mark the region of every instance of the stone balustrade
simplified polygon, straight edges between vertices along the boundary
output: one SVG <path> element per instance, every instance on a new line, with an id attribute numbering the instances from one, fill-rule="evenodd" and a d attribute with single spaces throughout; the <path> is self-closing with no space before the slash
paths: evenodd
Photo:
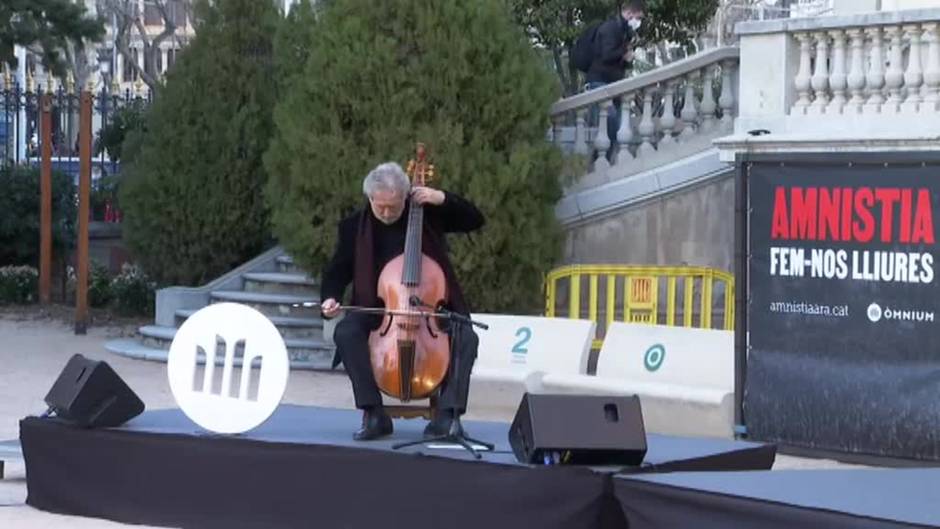
<path id="1" fill-rule="evenodd" d="M 737 47 L 724 47 L 710 50 L 630 78 L 560 100 L 551 109 L 553 126 L 548 138 L 569 155 L 582 155 L 590 162 L 585 175 L 578 178 L 568 191 L 589 188 L 657 167 L 710 148 L 712 139 L 731 133 L 737 104 L 737 73 L 739 52 Z M 622 101 L 620 125 L 616 135 L 616 148 L 612 161 L 593 153 L 606 153 L 611 146 L 611 140 L 606 132 L 612 102 L 616 100 Z"/>
<path id="2" fill-rule="evenodd" d="M 753 150 L 753 143 L 759 145 L 758 150 L 804 149 L 827 150 L 850 148 L 935 149 L 940 133 L 940 9 L 920 9 L 848 15 L 740 23 L 736 30 L 740 37 L 741 59 L 741 83 L 740 110 L 733 135 L 715 142 L 723 151 Z M 763 136 L 747 136 L 758 129 Z"/>
<path id="3" fill-rule="evenodd" d="M 935 117 L 940 109 L 940 35 L 937 21 L 933 21 L 858 26 L 846 28 L 794 31 L 793 35 L 800 45 L 800 63 L 794 82 L 799 97 L 790 110 L 792 115 L 819 115 L 895 114 L 902 113 Z"/>

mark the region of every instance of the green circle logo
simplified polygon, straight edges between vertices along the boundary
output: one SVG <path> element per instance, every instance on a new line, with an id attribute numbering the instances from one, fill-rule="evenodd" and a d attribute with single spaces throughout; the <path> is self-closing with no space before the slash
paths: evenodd
<path id="1" fill-rule="evenodd" d="M 644 356 L 644 365 L 647 370 L 651 372 L 656 372 L 661 366 L 665 357 L 665 349 L 663 345 L 659 344 L 655 344 L 647 350 Z"/>

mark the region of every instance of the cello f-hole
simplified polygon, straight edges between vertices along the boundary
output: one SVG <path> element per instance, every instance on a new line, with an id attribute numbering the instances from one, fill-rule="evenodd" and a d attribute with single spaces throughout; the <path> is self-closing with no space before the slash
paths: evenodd
<path id="1" fill-rule="evenodd" d="M 429 333 L 432 338 L 436 339 L 439 337 L 438 336 L 434 331 L 431 325 L 430 324 L 430 316 L 425 316 L 425 324 L 427 329 Z"/>
<path id="2" fill-rule="evenodd" d="M 384 329 L 380 331 L 379 335 L 383 337 L 385 337 L 391 329 L 394 317 L 394 315 L 389 315 L 388 322 Z"/>

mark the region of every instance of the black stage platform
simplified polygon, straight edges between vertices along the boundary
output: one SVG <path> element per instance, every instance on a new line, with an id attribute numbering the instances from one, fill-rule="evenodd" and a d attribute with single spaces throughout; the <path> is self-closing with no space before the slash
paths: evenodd
<path id="1" fill-rule="evenodd" d="M 614 480 L 615 492 L 631 529 L 677 528 L 692 527 L 699 529 L 781 529 L 823 527 L 829 529 L 892 529 L 919 527 L 940 527 L 940 469 L 932 468 L 906 469 L 797 470 L 760 472 L 708 472 L 631 476 Z"/>
<path id="2" fill-rule="evenodd" d="M 218 436 L 201 431 L 178 410 L 147 411 L 120 429 L 76 430 L 52 419 L 26 418 L 19 425 L 27 473 L 28 504 L 51 512 L 104 518 L 122 522 L 181 527 L 213 527 L 423 528 L 499 527 L 540 528 L 625 528 L 625 519 L 614 493 L 615 475 L 672 471 L 718 471 L 770 469 L 776 455 L 772 444 L 648 435 L 648 453 L 642 468 L 549 467 L 522 465 L 515 460 L 508 445 L 508 423 L 464 422 L 468 435 L 496 444 L 496 450 L 476 462 L 463 448 L 415 446 L 394 452 L 392 443 L 420 438 L 425 420 L 397 420 L 392 438 L 364 443 L 353 442 L 350 434 L 359 426 L 360 416 L 357 411 L 284 405 L 262 426 L 244 436 Z"/>

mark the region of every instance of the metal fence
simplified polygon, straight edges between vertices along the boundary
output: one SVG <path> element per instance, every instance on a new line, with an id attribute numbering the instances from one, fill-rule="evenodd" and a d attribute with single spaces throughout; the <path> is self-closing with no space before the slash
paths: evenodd
<path id="1" fill-rule="evenodd" d="M 723 270 L 701 267 L 669 266 L 604 265 L 579 264 L 560 267 L 550 271 L 545 280 L 545 316 L 590 319 L 597 324 L 593 348 L 600 349 L 607 329 L 613 321 L 732 330 L 734 323 L 734 277 Z"/>
<path id="2" fill-rule="evenodd" d="M 79 170 L 78 143 L 79 117 L 79 92 L 68 86 L 36 86 L 28 79 L 25 88 L 7 78 L 0 91 L 0 161 L 3 165 L 18 164 L 39 165 L 41 149 L 40 116 L 40 97 L 43 93 L 52 94 L 52 168 L 72 175 L 77 181 Z M 110 125 L 120 110 L 132 104 L 149 105 L 150 93 L 139 90 L 134 94 L 130 89 L 121 93 L 103 88 L 93 94 L 92 127 L 93 137 L 92 181 L 95 186 L 104 176 L 117 175 L 120 171 L 120 163 L 105 149 L 101 147 L 101 132 Z"/>

